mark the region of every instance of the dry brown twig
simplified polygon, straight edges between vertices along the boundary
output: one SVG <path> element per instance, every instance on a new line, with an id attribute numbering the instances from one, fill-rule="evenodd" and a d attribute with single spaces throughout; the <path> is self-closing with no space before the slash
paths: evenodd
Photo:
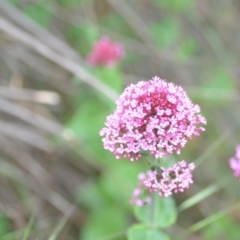
<path id="1" fill-rule="evenodd" d="M 48 31 L 38 25 L 38 24 L 31 20 L 15 7 L 4 1 L 0 1 L 0 9 L 16 24 L 20 26 L 24 29 L 31 33 L 39 39 L 44 42 L 50 47 L 59 53 L 67 57 L 68 58 L 74 59 L 75 61 L 82 62 L 82 60 L 76 52 L 76 51 L 69 46 L 58 38 L 53 35 Z"/>
<path id="2" fill-rule="evenodd" d="M 117 93 L 90 74 L 80 65 L 72 60 L 67 58 L 63 56 L 51 49 L 39 40 L 33 36 L 15 26 L 7 20 L 0 17 L 0 29 L 9 36 L 15 40 L 20 42 L 31 48 L 39 54 L 51 61 L 60 66 L 71 73 L 75 76 L 79 77 L 82 81 L 86 83 L 113 101 L 115 101 L 118 95 Z"/>
<path id="3" fill-rule="evenodd" d="M 45 137 L 38 134 L 34 131 L 22 125 L 14 123 L 12 123 L 0 120 L 0 133 L 2 134 L 21 141 L 27 143 L 27 144 L 36 148 L 43 151 L 50 152 L 53 148 L 53 146 L 51 142 L 46 138 Z"/>
<path id="4" fill-rule="evenodd" d="M 23 150 L 7 138 L 0 135 L 0 145 L 1 151 L 12 158 L 18 164 L 13 164 L 8 161 L 4 159 L 0 159 L 1 167 L 1 172 L 2 174 L 14 179 L 16 181 L 21 183 L 28 188 L 35 192 L 40 198 L 44 199 L 57 209 L 64 214 L 70 209 L 76 205 L 72 204 L 62 196 L 59 192 L 54 189 L 53 179 L 48 170 L 39 163 L 37 159 L 35 159 L 29 154 Z M 71 219 L 76 220 L 76 217 L 81 215 L 78 208 L 75 213 L 71 215 Z M 17 167 L 19 164 L 21 167 Z"/>
<path id="5" fill-rule="evenodd" d="M 5 99 L 0 98 L 0 110 L 4 112 L 22 120 L 36 127 L 53 134 L 60 135 L 64 132 L 65 128 L 60 124 L 56 122 L 46 118 L 38 114 L 34 113 L 26 108 L 23 107 L 12 103 L 9 101 Z"/>
<path id="6" fill-rule="evenodd" d="M 8 87 L 0 86 L 0 96 L 5 98 L 8 99 L 24 101 L 28 101 L 38 103 L 52 105 L 56 105 L 60 103 L 60 95 L 55 92 L 49 91 L 43 91 L 30 89 L 22 88 Z"/>

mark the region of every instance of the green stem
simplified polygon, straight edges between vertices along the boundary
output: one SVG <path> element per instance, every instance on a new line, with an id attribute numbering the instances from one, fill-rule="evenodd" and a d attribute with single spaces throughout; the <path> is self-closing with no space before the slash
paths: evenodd
<path id="1" fill-rule="evenodd" d="M 213 151 L 215 151 L 219 148 L 222 143 L 226 141 L 226 140 L 230 135 L 232 133 L 232 129 L 225 131 L 220 137 L 219 135 L 219 137 L 212 145 L 208 147 L 206 151 L 195 160 L 195 166 L 197 167 L 201 164 L 206 160 L 210 158 L 208 157 L 215 152 Z"/>
<path id="2" fill-rule="evenodd" d="M 232 175 L 231 177 L 226 178 L 220 182 L 213 184 L 204 189 L 182 203 L 178 208 L 178 212 L 180 212 L 189 208 L 203 200 L 212 195 L 223 188 L 227 186 L 233 179 Z"/>
<path id="3" fill-rule="evenodd" d="M 240 203 L 237 203 L 227 208 L 212 215 L 202 220 L 197 223 L 196 223 L 189 228 L 190 233 L 191 232 L 195 232 L 207 226 L 216 221 L 220 218 L 223 217 L 232 212 L 235 210 L 240 208 Z"/>
<path id="4" fill-rule="evenodd" d="M 154 225 L 155 212 L 156 198 L 156 193 L 154 192 L 151 193 L 152 199 L 152 201 L 150 205 L 150 224 L 152 228 L 156 227 Z"/>

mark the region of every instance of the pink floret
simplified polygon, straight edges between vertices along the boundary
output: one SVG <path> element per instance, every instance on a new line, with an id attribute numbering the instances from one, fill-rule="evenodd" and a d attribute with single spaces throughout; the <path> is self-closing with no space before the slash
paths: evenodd
<path id="1" fill-rule="evenodd" d="M 240 181 L 240 146 L 239 144 L 236 148 L 236 155 L 229 160 L 229 163 L 230 167 L 233 171 L 235 177 L 239 178 Z"/>

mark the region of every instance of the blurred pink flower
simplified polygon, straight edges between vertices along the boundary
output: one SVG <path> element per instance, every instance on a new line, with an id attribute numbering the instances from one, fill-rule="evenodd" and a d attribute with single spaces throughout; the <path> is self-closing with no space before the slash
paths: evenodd
<path id="1" fill-rule="evenodd" d="M 130 200 L 130 204 L 139 206 L 143 206 L 151 203 L 152 202 L 152 198 L 149 196 L 147 196 L 143 197 L 143 195 L 144 189 L 142 188 L 135 188 L 133 192 L 132 199 Z"/>
<path id="2" fill-rule="evenodd" d="M 124 55 L 124 48 L 122 44 L 116 42 L 112 42 L 109 37 L 105 36 L 104 36 L 95 43 L 91 52 L 87 57 L 87 62 L 92 66 L 96 66 L 100 65 L 109 67 L 115 65 Z"/>
<path id="3" fill-rule="evenodd" d="M 136 84 L 132 84 L 127 87 L 116 102 L 117 106 L 115 112 L 111 115 L 107 117 L 104 128 L 100 131 L 100 135 L 105 137 L 103 139 L 104 148 L 110 151 L 115 155 L 117 159 L 124 157 L 128 158 L 132 161 L 139 159 L 141 156 L 141 150 L 148 151 L 157 158 L 161 158 L 168 154 L 175 152 L 180 153 L 181 147 L 182 149 L 190 138 L 194 135 L 199 135 L 200 132 L 206 130 L 199 124 L 206 124 L 206 119 L 201 115 L 199 106 L 192 103 L 184 90 L 180 87 L 162 80 L 156 76 L 151 80 L 145 82 L 141 81 Z"/>
<path id="4" fill-rule="evenodd" d="M 137 187 L 138 188 L 135 188 L 132 195 L 132 199 L 130 200 L 130 204 L 139 206 L 143 206 L 152 202 L 152 198 L 149 195 L 149 193 L 146 188 L 143 182 L 146 178 L 146 175 L 144 173 L 140 173 L 138 176 L 138 180 L 139 180 Z"/>
<path id="5" fill-rule="evenodd" d="M 236 155 L 229 160 L 229 164 L 231 169 L 233 170 L 234 174 L 235 177 L 240 178 L 240 146 L 239 144 L 236 148 Z"/>
<path id="6" fill-rule="evenodd" d="M 130 204 L 141 206 L 145 204 L 151 203 L 151 198 L 148 196 L 142 197 L 146 189 L 149 195 L 150 192 L 157 192 L 160 197 L 167 197 L 175 193 L 182 192 L 186 189 L 193 183 L 192 176 L 192 171 L 195 167 L 194 163 L 188 164 L 183 160 L 166 169 L 162 167 L 156 170 L 152 171 L 150 170 L 146 173 L 141 173 L 139 176 L 139 180 L 138 187 L 134 190 L 132 198 Z"/>

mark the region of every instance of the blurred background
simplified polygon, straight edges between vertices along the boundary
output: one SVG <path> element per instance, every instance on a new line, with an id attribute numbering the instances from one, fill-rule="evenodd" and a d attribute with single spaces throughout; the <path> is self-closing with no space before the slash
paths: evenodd
<path id="1" fill-rule="evenodd" d="M 207 240 L 218 239 L 239 240 L 240 232 L 239 228 L 240 212 L 236 206 L 240 196 L 240 188 L 238 180 L 234 178 L 228 164 L 229 158 L 235 154 L 235 147 L 240 141 L 239 133 L 240 49 L 240 2 L 235 0 L 67 0 L 0 0 L 0 239 L 5 240 L 21 239 L 98 240 L 126 240 L 126 229 L 136 222 L 129 201 L 137 180 L 138 173 L 147 169 L 147 162 L 143 159 L 133 163 L 125 159 L 117 161 L 113 155 L 103 149 L 99 131 L 104 125 L 105 118 L 114 110 L 114 101 L 126 85 L 157 76 L 184 87 L 194 103 L 199 104 L 208 122 L 205 133 L 188 143 L 180 155 L 175 157 L 179 160 L 195 161 L 198 165 L 194 173 L 194 183 L 187 192 L 174 196 L 177 206 L 207 187 L 212 185 L 215 191 L 190 208 L 180 212 L 176 225 L 164 230 L 174 239 Z M 93 45 L 102 36 L 107 36 L 125 46 L 125 58 L 114 67 L 89 67 L 85 60 Z M 221 219 L 217 217 L 199 229 L 190 228 L 195 224 L 220 212 Z M 228 183 L 219 187 L 219 182 L 230 179 Z"/>

